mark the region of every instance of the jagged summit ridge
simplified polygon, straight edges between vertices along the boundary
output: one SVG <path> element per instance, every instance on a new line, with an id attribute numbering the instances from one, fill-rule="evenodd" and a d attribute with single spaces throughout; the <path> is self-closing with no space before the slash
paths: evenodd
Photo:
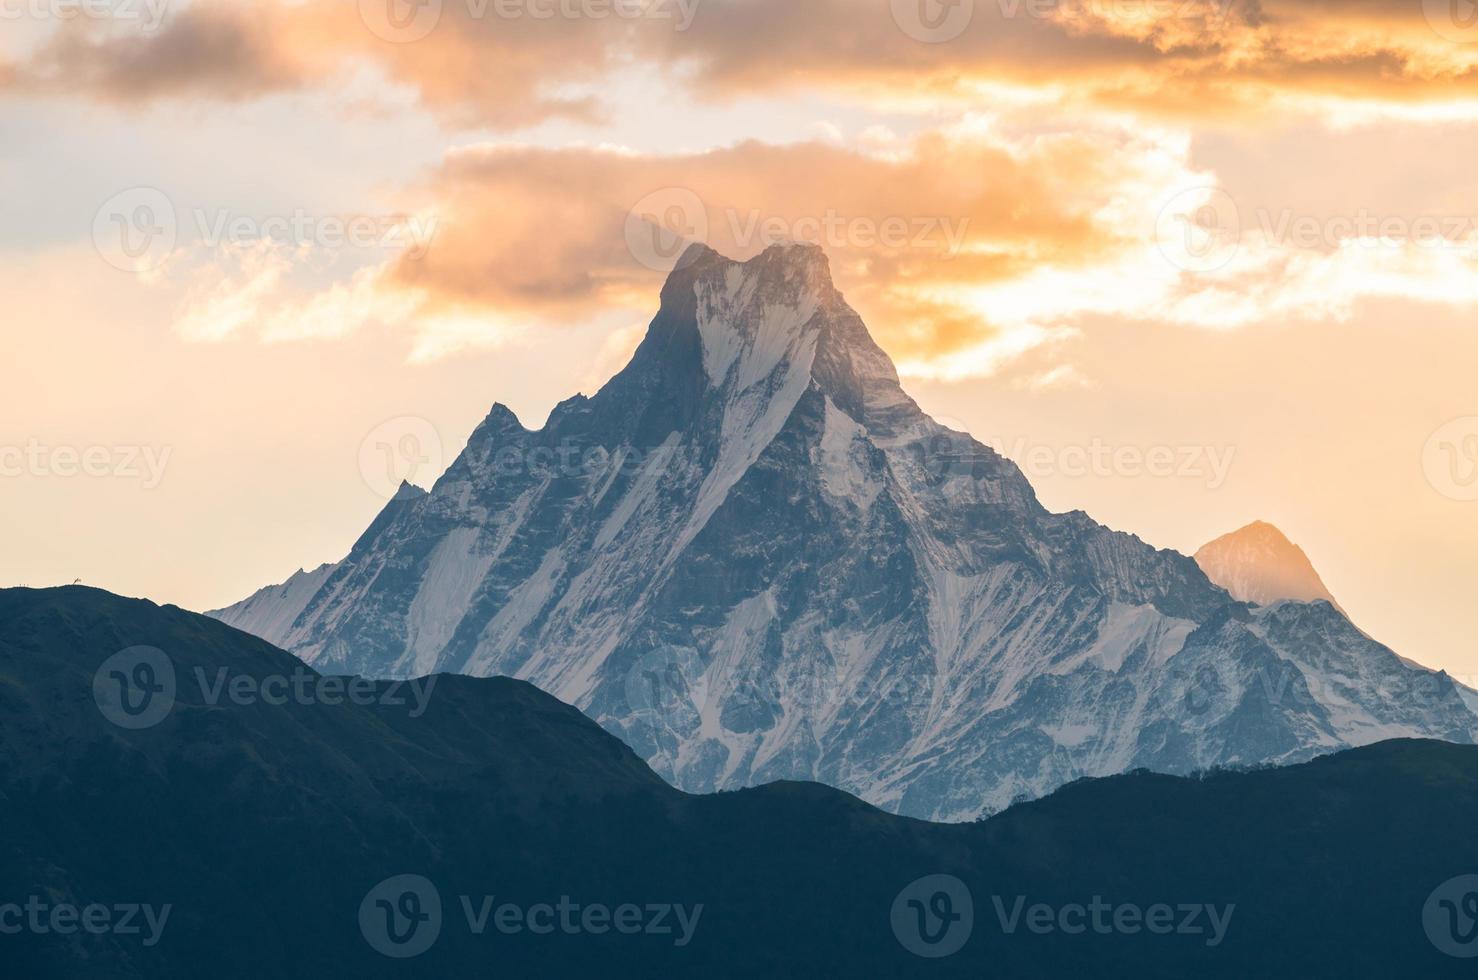
<path id="1" fill-rule="evenodd" d="M 1081 777 L 1144 767 L 1177 773 L 1224 763 L 1282 762 L 1398 734 L 1472 741 L 1475 721 L 1448 679 L 1413 667 L 1358 632 L 1331 607 L 1257 609 L 1212 584 L 1193 560 L 1099 525 L 1081 513 L 1049 514 L 1017 466 L 967 436 L 934 423 L 901 388 L 895 368 L 832 282 L 820 249 L 790 244 L 738 263 L 705 248 L 691 248 L 662 289 L 660 307 L 630 363 L 593 396 L 564 401 L 536 433 L 496 407 L 428 496 L 391 503 L 341 563 L 280 593 L 270 589 L 218 615 L 293 651 L 319 668 L 392 678 L 443 671 L 520 677 L 584 710 L 680 787 L 698 792 L 790 778 L 826 782 L 900 813 L 943 819 L 969 818 Z"/>

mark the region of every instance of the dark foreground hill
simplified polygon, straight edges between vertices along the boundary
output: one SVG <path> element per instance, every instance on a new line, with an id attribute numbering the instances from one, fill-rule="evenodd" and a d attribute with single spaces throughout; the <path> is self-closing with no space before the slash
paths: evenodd
<path id="1" fill-rule="evenodd" d="M 888 815 L 836 790 L 794 782 L 711 796 L 688 796 L 665 785 L 626 747 L 574 710 L 521 682 L 448 676 L 404 686 L 320 678 L 286 653 L 205 617 L 82 588 L 0 591 L 0 974 L 9 977 L 931 976 L 1024 977 L 1470 976 L 1475 963 L 1441 951 L 1478 953 L 1478 885 L 1451 879 L 1478 872 L 1478 748 L 1423 741 L 1392 741 L 1284 769 L 1183 778 L 1140 774 L 1082 782 L 978 824 L 934 825 Z"/>

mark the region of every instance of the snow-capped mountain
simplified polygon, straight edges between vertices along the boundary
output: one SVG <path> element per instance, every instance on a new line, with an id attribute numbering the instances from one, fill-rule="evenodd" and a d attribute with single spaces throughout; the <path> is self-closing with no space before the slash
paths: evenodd
<path id="1" fill-rule="evenodd" d="M 1276 527 L 1261 520 L 1209 542 L 1194 554 L 1195 560 L 1211 581 L 1225 589 L 1236 599 L 1260 605 L 1268 605 L 1287 600 L 1306 603 L 1322 600 L 1340 608 L 1304 551 Z"/>
<path id="2" fill-rule="evenodd" d="M 343 561 L 265 590 L 215 616 L 295 652 L 319 669 L 396 678 L 442 671 L 522 677 L 587 712 L 680 787 L 697 792 L 791 778 L 825 781 L 897 813 L 965 820 L 1080 777 L 1144 767 L 1177 773 L 1222 764 L 1285 762 L 1401 734 L 1473 742 L 1477 725 L 1448 676 L 1414 667 L 1360 633 L 1329 604 L 1250 607 L 1214 585 L 1193 560 L 1098 525 L 1083 513 L 1048 514 L 1018 467 L 973 439 L 935 424 L 902 389 L 893 365 L 834 286 L 820 249 L 790 244 L 741 264 L 694 245 L 663 288 L 660 308 L 633 360 L 593 398 L 578 396 L 556 407 L 542 431 L 530 431 L 498 404 L 430 494 L 406 492 L 386 508 Z"/>

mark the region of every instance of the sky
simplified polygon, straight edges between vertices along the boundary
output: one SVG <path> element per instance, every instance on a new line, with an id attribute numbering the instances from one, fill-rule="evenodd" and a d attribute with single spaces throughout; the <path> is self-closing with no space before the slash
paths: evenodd
<path id="1" fill-rule="evenodd" d="M 837 280 L 926 411 L 1017 459 L 1052 510 L 1073 510 L 1185 553 L 1252 520 L 1270 520 L 1303 547 L 1355 623 L 1408 658 L 1478 680 L 1472 609 L 1478 585 L 1478 224 L 1478 15 L 1464 0 L 0 0 L 0 323 L 8 371 L 0 392 L 0 585 L 83 583 L 208 610 L 346 553 L 403 475 L 430 484 L 496 401 L 536 427 L 559 400 L 600 387 L 639 343 L 678 242 L 698 238 L 739 259 L 786 238 L 820 242 Z"/>

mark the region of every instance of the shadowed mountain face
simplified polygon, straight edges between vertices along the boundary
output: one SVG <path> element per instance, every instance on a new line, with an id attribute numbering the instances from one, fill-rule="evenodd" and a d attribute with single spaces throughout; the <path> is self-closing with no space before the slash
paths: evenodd
<path id="1" fill-rule="evenodd" d="M 1467 941 L 1461 875 L 1478 871 L 1478 747 L 1395 741 L 1284 769 L 1183 778 L 1142 774 L 1082 782 L 978 824 L 932 825 L 889 815 L 828 787 L 791 783 L 697 798 L 668 787 L 619 742 L 571 708 L 519 681 L 448 676 L 400 687 L 319 677 L 285 653 L 209 619 L 84 588 L 0 591 L 0 960 L 7 976 L 38 978 L 409 976 L 860 976 L 1023 977 L 1470 976 L 1471 961 L 1444 956 L 1436 944 Z M 57 933 L 46 911 L 60 907 L 120 909 L 147 903 L 160 930 Z M 405 953 L 434 933 L 418 956 L 390 959 L 377 949 Z M 36 905 L 39 919 L 6 911 Z"/>
<path id="2" fill-rule="evenodd" d="M 1216 539 L 1195 552 L 1195 560 L 1208 577 L 1238 600 L 1261 605 L 1271 605 L 1282 601 L 1309 602 L 1324 601 L 1340 608 L 1303 550 L 1287 538 L 1278 528 L 1264 522 L 1254 523 Z"/>
<path id="3" fill-rule="evenodd" d="M 1193 560 L 1098 525 L 1082 513 L 1048 514 L 1017 467 L 980 443 L 932 422 L 901 388 L 894 367 L 832 284 L 824 255 L 815 247 L 783 246 L 740 264 L 695 246 L 663 288 L 661 308 L 631 363 L 596 395 L 563 402 L 537 433 L 497 405 L 430 494 L 407 492 L 390 504 L 342 562 L 300 575 L 215 615 L 329 670 L 395 679 L 442 671 L 523 678 L 586 712 L 681 789 L 707 792 L 790 778 L 826 782 L 899 814 L 965 820 L 1082 777 L 1145 768 L 1180 773 L 1219 764 L 1293 761 L 1395 735 L 1473 741 L 1476 720 L 1446 677 L 1411 666 L 1360 634 L 1332 607 L 1292 616 L 1247 607 L 1211 583 Z"/>

